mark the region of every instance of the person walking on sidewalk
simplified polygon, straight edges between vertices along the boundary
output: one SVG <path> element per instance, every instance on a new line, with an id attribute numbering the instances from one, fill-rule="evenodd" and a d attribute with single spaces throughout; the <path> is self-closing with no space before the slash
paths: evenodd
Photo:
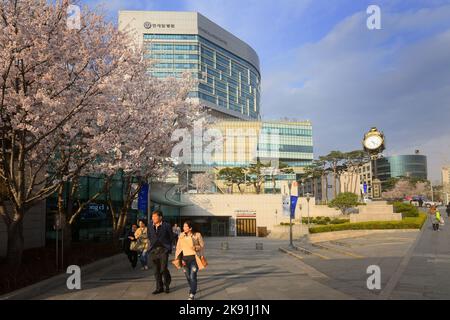
<path id="1" fill-rule="evenodd" d="M 439 225 L 444 226 L 444 219 L 443 219 L 441 214 L 438 208 L 436 210 L 436 220 L 438 224 L 438 229 L 439 227 Z"/>
<path id="2" fill-rule="evenodd" d="M 139 227 L 136 231 L 135 233 L 135 237 L 137 241 L 137 250 L 139 254 L 139 258 L 142 266 L 141 270 L 148 270 L 148 255 L 149 245 L 148 232 L 147 223 L 144 219 L 140 219 L 139 222 Z"/>
<path id="3" fill-rule="evenodd" d="M 449 202 L 446 207 L 446 212 L 448 217 L 450 218 L 450 202 Z"/>
<path id="4" fill-rule="evenodd" d="M 175 223 L 172 229 L 172 230 L 174 234 L 174 244 L 173 242 L 174 249 L 175 249 L 178 239 L 181 233 L 181 230 L 177 223 Z"/>
<path id="5" fill-rule="evenodd" d="M 171 276 L 168 267 L 168 259 L 169 255 L 172 251 L 173 235 L 171 225 L 167 222 L 163 221 L 163 214 L 161 210 L 157 210 L 152 213 L 152 225 L 149 229 L 150 247 L 149 249 L 151 261 L 154 268 L 154 274 L 156 282 L 156 288 L 151 294 L 158 294 L 164 292 L 169 293 L 170 291 Z"/>
<path id="6" fill-rule="evenodd" d="M 431 206 L 429 210 L 429 214 L 432 224 L 433 230 L 435 231 L 439 231 L 440 218 L 440 214 L 436 207 L 435 205 Z M 439 218 L 438 216 L 439 214 Z"/>
<path id="7" fill-rule="evenodd" d="M 138 256 L 138 252 L 136 250 L 132 250 L 131 246 L 132 247 L 135 247 L 137 241 L 135 237 L 135 233 L 137 229 L 137 225 L 132 223 L 131 230 L 127 233 L 127 237 L 125 238 L 124 245 L 124 250 L 130 262 L 133 269 L 136 267 L 137 263 Z"/>
<path id="8" fill-rule="evenodd" d="M 195 295 L 197 292 L 197 272 L 205 267 L 205 266 L 202 260 L 204 257 L 204 243 L 201 233 L 193 231 L 193 227 L 191 221 L 186 221 L 183 226 L 183 231 L 180 235 L 177 244 L 174 263 L 176 267 L 180 268 L 182 267 L 186 277 L 189 287 L 189 296 L 188 300 L 194 300 Z"/>

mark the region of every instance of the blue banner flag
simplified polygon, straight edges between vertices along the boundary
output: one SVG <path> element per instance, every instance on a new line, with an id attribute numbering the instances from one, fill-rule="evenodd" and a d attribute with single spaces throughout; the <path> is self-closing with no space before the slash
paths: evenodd
<path id="1" fill-rule="evenodd" d="M 292 196 L 291 194 L 290 199 L 290 208 L 291 218 L 294 219 L 295 219 L 295 211 L 297 203 L 298 197 L 299 196 Z"/>
<path id="2" fill-rule="evenodd" d="M 144 184 L 141 189 L 138 195 L 138 209 L 141 213 L 145 214 L 147 213 L 148 203 L 148 198 L 149 186 L 148 184 Z"/>

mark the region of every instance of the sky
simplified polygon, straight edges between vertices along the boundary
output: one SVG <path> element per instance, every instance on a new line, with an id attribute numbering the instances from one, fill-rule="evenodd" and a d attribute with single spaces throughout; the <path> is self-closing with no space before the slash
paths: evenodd
<path id="1" fill-rule="evenodd" d="M 315 157 L 326 154 L 332 150 L 349 151 L 362 148 L 361 141 L 364 133 L 374 126 L 383 131 L 386 137 L 386 155 L 413 154 L 416 149 L 427 156 L 429 177 L 434 182 L 440 182 L 441 165 L 450 164 L 450 0 L 277 0 L 133 0 L 123 1 L 81 0 L 86 4 L 93 7 L 101 5 L 108 19 L 116 22 L 118 10 L 158 10 L 197 11 L 246 42 L 256 50 L 260 58 L 262 82 L 261 113 L 264 120 L 276 120 L 286 117 L 301 120 L 309 120 L 313 123 Z M 381 30 L 369 30 L 365 22 L 369 16 L 366 12 L 367 7 L 372 4 L 381 7 Z"/>

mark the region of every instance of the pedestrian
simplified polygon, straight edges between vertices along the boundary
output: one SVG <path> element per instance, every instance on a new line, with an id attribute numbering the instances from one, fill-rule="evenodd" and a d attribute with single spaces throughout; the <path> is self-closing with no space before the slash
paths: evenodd
<path id="1" fill-rule="evenodd" d="M 124 250 L 127 255 L 133 269 L 135 269 L 136 265 L 137 265 L 138 253 L 136 249 L 136 246 L 137 240 L 135 237 L 135 233 L 137 229 L 137 225 L 136 224 L 132 224 L 131 229 L 127 234 L 126 238 L 124 240 Z"/>
<path id="2" fill-rule="evenodd" d="M 440 218 L 438 221 L 437 216 L 437 211 L 438 213 L 436 206 L 432 205 L 429 210 L 429 215 L 431 219 L 432 225 L 434 231 L 438 231 L 439 229 Z"/>
<path id="3" fill-rule="evenodd" d="M 183 232 L 179 237 L 176 250 L 174 264 L 178 268 L 183 268 L 189 287 L 189 295 L 188 300 L 194 300 L 197 289 L 197 275 L 198 271 L 206 267 L 206 261 L 204 257 L 204 242 L 201 234 L 193 229 L 191 221 L 186 221 L 183 225 Z"/>
<path id="4" fill-rule="evenodd" d="M 161 210 L 157 210 L 152 213 L 152 225 L 149 229 L 150 248 L 149 249 L 151 261 L 154 268 L 154 274 L 156 282 L 156 288 L 151 294 L 158 294 L 164 292 L 169 293 L 170 291 L 171 276 L 168 267 L 168 259 L 169 255 L 172 251 L 173 237 L 172 229 L 169 223 L 163 221 L 163 214 Z"/>
<path id="5" fill-rule="evenodd" d="M 433 230 L 436 231 L 435 220 L 435 216 L 436 210 L 435 206 L 431 206 L 428 211 L 428 214 L 430 218 L 432 225 Z"/>
<path id="6" fill-rule="evenodd" d="M 423 199 L 420 197 L 419 196 L 418 203 L 419 203 L 419 207 L 423 207 Z"/>
<path id="7" fill-rule="evenodd" d="M 174 243 L 173 241 L 174 248 L 175 248 L 179 237 L 181 233 L 181 228 L 179 227 L 177 223 L 175 223 L 172 229 L 172 231 L 174 235 Z"/>
<path id="8" fill-rule="evenodd" d="M 141 263 L 142 267 L 141 270 L 148 270 L 148 260 L 149 240 L 147 224 L 146 220 L 140 218 L 139 223 L 139 227 L 136 231 L 135 233 L 135 237 L 137 241 L 137 251 L 139 254 L 139 259 Z"/>
<path id="9" fill-rule="evenodd" d="M 436 211 L 436 220 L 438 224 L 438 228 L 439 230 L 439 225 L 443 225 L 442 226 L 444 225 L 444 221 L 438 208 Z"/>
<path id="10" fill-rule="evenodd" d="M 446 207 L 446 212 L 448 217 L 450 218 L 450 202 L 449 202 Z"/>

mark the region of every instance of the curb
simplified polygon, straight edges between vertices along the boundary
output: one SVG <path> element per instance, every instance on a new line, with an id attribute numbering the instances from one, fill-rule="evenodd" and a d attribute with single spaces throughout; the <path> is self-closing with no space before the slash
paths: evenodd
<path id="1" fill-rule="evenodd" d="M 0 296 L 0 300 L 27 300 L 32 299 L 47 292 L 52 289 L 61 286 L 66 287 L 66 282 L 69 275 L 65 273 L 62 273 L 52 277 L 28 286 L 11 292 Z M 109 257 L 105 258 L 86 265 L 80 267 L 82 276 L 88 275 L 94 272 L 111 265 L 120 260 L 124 257 L 124 253 L 120 253 Z"/>
<path id="2" fill-rule="evenodd" d="M 296 245 L 295 244 L 295 249 L 309 255 L 313 255 L 319 257 L 321 259 L 325 260 L 329 260 L 330 258 L 330 257 L 323 255 L 307 249 L 303 247 Z"/>
<path id="3" fill-rule="evenodd" d="M 352 257 L 353 258 L 359 259 L 366 258 L 363 256 L 358 254 L 343 250 L 326 246 L 322 244 L 316 243 L 312 243 L 312 246 L 325 250 L 327 250 L 340 254 Z"/>
<path id="4" fill-rule="evenodd" d="M 385 233 L 392 233 L 415 232 L 419 233 L 421 229 L 374 229 L 372 230 L 347 230 L 327 232 L 321 233 L 311 234 L 307 237 L 311 243 L 316 243 L 346 239 L 353 238 L 362 237 L 374 234 Z"/>
<path id="5" fill-rule="evenodd" d="M 299 260 L 298 262 L 309 277 L 314 278 L 319 278 L 326 279 L 329 277 L 316 269 L 303 262 L 303 257 L 300 256 L 289 250 L 280 247 L 279 250 L 280 251 L 293 257 Z"/>

